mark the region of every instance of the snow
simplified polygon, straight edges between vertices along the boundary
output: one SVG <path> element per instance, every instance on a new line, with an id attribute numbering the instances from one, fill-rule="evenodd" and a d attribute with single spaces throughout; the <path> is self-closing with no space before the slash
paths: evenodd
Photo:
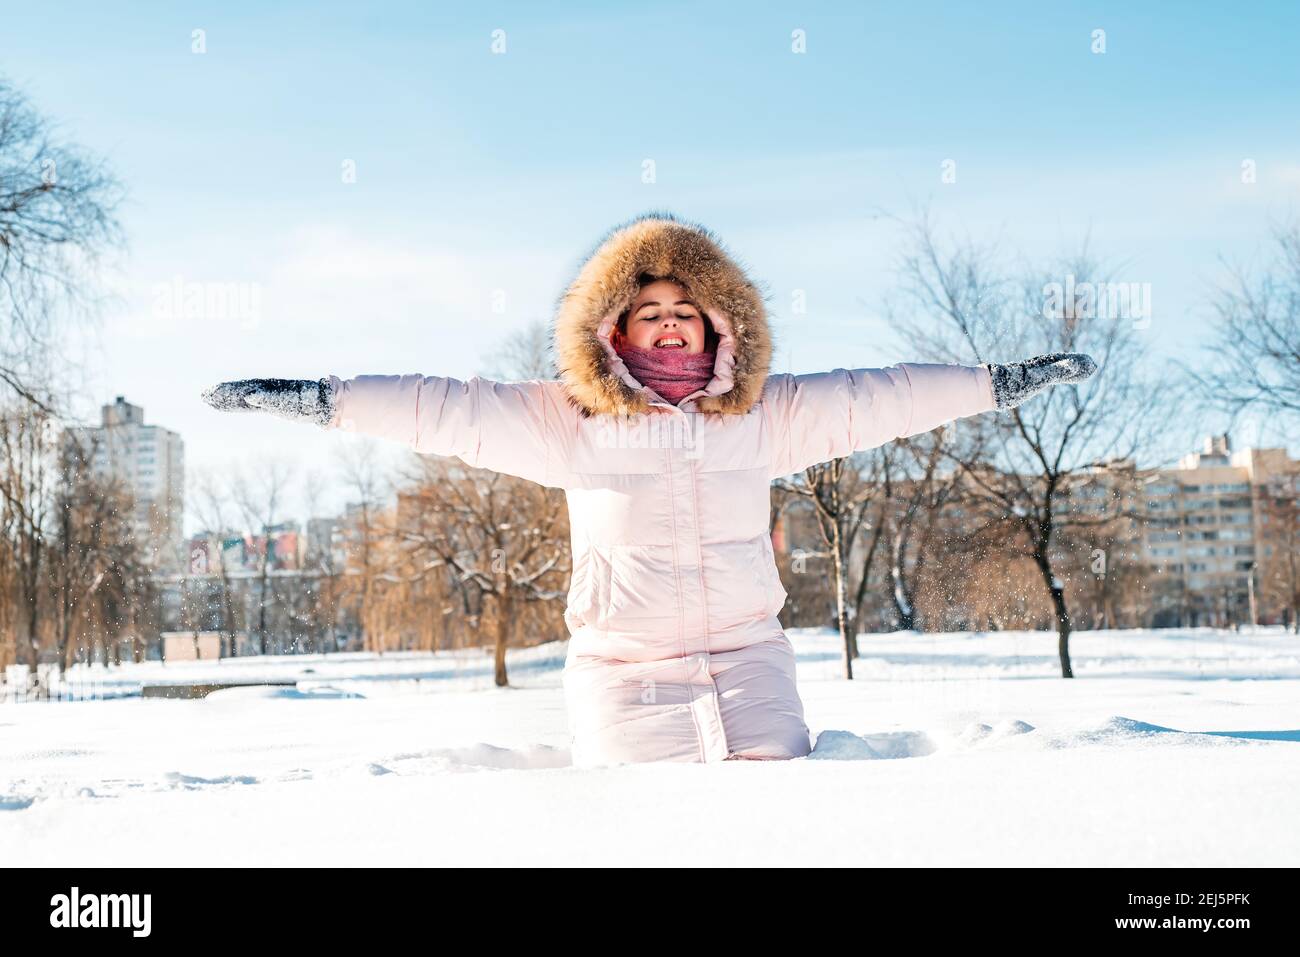
<path id="1" fill-rule="evenodd" d="M 560 671 L 566 646 L 561 641 L 510 653 L 512 688 L 493 687 L 491 657 L 478 650 L 453 654 L 336 655 L 137 665 L 97 672 L 101 700 L 0 705 L 0 852 L 8 866 L 537 864 L 782 864 L 914 866 L 1294 866 L 1300 862 L 1300 832 L 1293 826 L 1296 785 L 1300 778 L 1300 638 L 1277 629 L 1234 631 L 1083 631 L 1071 637 L 1075 679 L 1060 679 L 1055 632 L 860 635 L 854 682 L 841 679 L 838 638 L 831 630 L 793 631 L 806 715 L 817 746 L 810 758 L 784 762 L 662 763 L 579 771 L 570 765 Z M 234 687 L 192 700 L 131 696 L 148 683 L 295 680 L 295 685 Z"/>

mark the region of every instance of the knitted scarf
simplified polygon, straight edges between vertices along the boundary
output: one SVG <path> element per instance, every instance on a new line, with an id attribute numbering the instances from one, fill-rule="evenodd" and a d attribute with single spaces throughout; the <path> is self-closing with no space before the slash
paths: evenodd
<path id="1" fill-rule="evenodd" d="M 691 393 L 704 389 L 713 378 L 716 350 L 691 355 L 684 349 L 643 349 L 632 344 L 616 330 L 610 342 L 633 377 L 674 405 Z"/>

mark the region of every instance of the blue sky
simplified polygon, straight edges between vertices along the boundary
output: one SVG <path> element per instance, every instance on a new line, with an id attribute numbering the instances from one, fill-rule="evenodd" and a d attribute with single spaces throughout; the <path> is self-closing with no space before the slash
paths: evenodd
<path id="1" fill-rule="evenodd" d="M 1119 279 L 1151 283 L 1154 317 L 1147 334 L 1157 355 L 1195 358 L 1208 330 L 1203 303 L 1225 257 L 1248 262 L 1262 254 L 1270 220 L 1294 214 L 1300 194 L 1300 59 L 1293 54 L 1300 18 L 1295 4 L 792 4 L 500 4 L 2 3 L 0 70 L 73 138 L 108 158 L 130 192 L 122 214 L 129 240 L 114 278 L 120 300 L 77 345 L 91 360 L 87 408 L 118 393 L 145 406 L 149 420 L 182 431 L 192 469 L 278 454 L 327 472 L 343 439 L 260 417 L 220 417 L 197 398 L 203 385 L 231 377 L 416 372 L 467 376 L 484 369 L 500 337 L 549 312 L 579 257 L 610 225 L 650 208 L 666 208 L 713 228 L 771 291 L 781 370 L 892 363 L 909 357 L 880 315 L 900 237 L 896 226 L 875 214 L 929 200 L 941 225 L 1035 256 L 1068 251 L 1089 233 L 1094 251 L 1125 265 Z M 175 281 L 244 284 L 260 293 L 258 319 L 159 317 L 157 287 Z M 807 290 L 808 314 L 791 317 L 783 309 L 795 289 Z M 1255 159 L 1259 182 L 1241 184 L 1240 163 Z M 792 30 L 806 31 L 807 54 L 791 53 Z M 944 159 L 957 162 L 957 182 L 939 182 Z M 1106 53 L 1091 53 L 1091 32 L 1106 30 Z M 506 54 L 491 53 L 493 30 L 505 30 Z M 644 159 L 656 161 L 657 182 L 641 182 Z M 205 30 L 206 53 L 191 52 L 194 29 Z M 343 183 L 344 161 L 356 162 L 356 182 Z M 505 293 L 505 313 L 492 312 L 493 291 Z M 1279 436 L 1238 435 L 1238 445 Z"/>

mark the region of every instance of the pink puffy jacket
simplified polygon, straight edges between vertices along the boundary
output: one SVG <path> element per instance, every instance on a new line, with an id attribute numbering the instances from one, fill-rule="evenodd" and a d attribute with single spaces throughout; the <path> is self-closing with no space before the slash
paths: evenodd
<path id="1" fill-rule="evenodd" d="M 570 514 L 573 569 L 566 616 L 571 635 L 563 678 L 576 767 L 657 760 L 705 762 L 737 757 L 789 759 L 809 754 L 811 743 L 795 681 L 795 655 L 776 617 L 786 599 L 775 564 L 769 529 L 771 480 L 995 407 L 986 368 L 921 364 L 798 375 L 768 375 L 772 347 L 762 297 L 709 231 L 664 213 L 652 213 L 614 228 L 591 253 L 560 303 L 554 328 L 559 381 L 500 382 L 421 375 L 330 377 L 338 402 L 331 426 L 401 441 L 417 452 L 439 454 L 565 490 Z M 609 343 L 614 324 L 635 295 L 642 272 L 684 283 L 720 335 L 713 379 L 705 389 L 671 405 L 633 379 Z"/>

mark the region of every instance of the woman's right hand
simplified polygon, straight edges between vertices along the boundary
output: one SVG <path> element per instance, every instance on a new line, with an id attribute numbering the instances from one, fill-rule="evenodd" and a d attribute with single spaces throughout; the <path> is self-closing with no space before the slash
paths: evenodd
<path id="1" fill-rule="evenodd" d="M 335 414 L 335 395 L 329 379 L 316 380 L 268 379 L 251 379 L 222 382 L 204 391 L 201 396 L 210 406 L 223 411 L 263 411 L 293 421 L 314 423 L 322 427 L 327 427 Z"/>

